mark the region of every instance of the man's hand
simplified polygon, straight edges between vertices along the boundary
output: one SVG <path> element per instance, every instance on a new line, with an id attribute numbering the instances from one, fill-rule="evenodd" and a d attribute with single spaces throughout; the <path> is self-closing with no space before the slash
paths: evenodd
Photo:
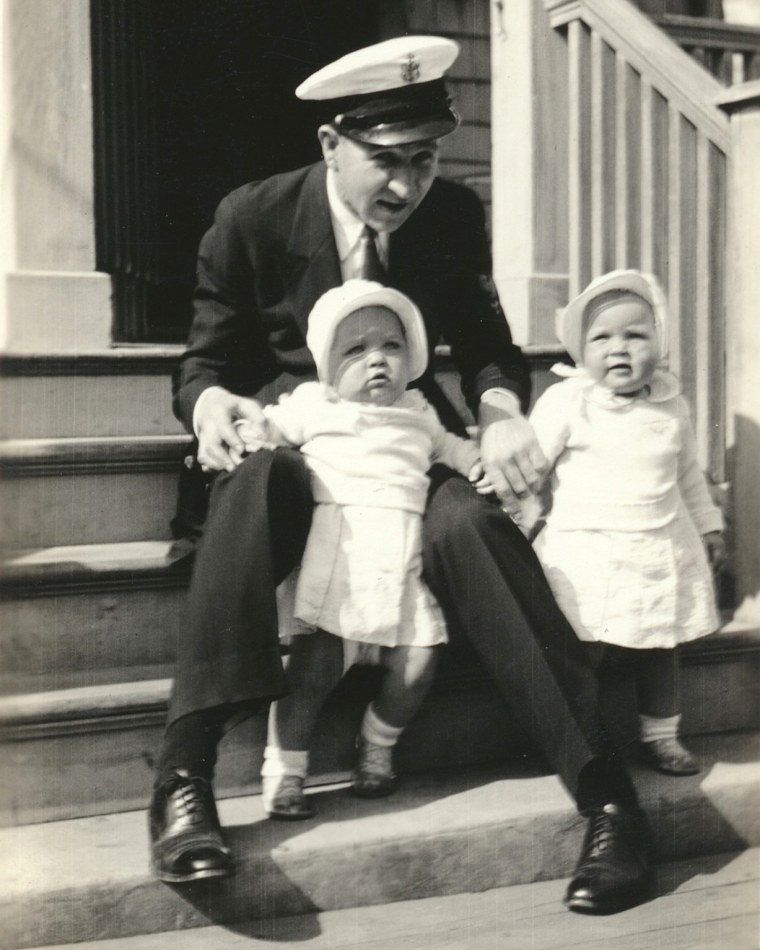
<path id="1" fill-rule="evenodd" d="M 480 452 L 485 472 L 506 511 L 512 514 L 518 514 L 521 508 L 520 501 L 539 490 L 548 465 L 531 426 L 524 416 L 489 418 L 492 414 L 484 411 L 481 405 Z"/>
<path id="2" fill-rule="evenodd" d="M 232 471 L 242 461 L 245 448 L 244 442 L 233 424 L 236 420 L 244 419 L 259 427 L 266 427 L 266 421 L 260 406 L 256 400 L 235 395 L 218 387 L 204 399 L 199 416 L 195 419 L 199 443 L 198 460 L 205 471 Z"/>

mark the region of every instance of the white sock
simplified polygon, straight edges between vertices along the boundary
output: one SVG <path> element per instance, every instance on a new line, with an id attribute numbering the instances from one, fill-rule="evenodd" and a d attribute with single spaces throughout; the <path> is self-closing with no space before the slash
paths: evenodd
<path id="1" fill-rule="evenodd" d="M 366 709 L 361 726 L 360 732 L 363 739 L 378 746 L 393 747 L 404 730 L 404 727 L 395 727 L 387 723 L 378 716 L 374 709 L 372 702 Z"/>
<path id="2" fill-rule="evenodd" d="M 681 714 L 674 715 L 676 716 L 662 718 L 639 715 L 640 729 L 640 737 L 642 742 L 651 742 L 658 739 L 678 737 Z"/>
<path id="3" fill-rule="evenodd" d="M 285 775 L 294 775 L 304 778 L 308 775 L 309 751 L 293 750 L 283 750 L 276 746 L 267 745 L 264 752 L 264 760 L 261 772 L 262 777 L 279 777 Z"/>

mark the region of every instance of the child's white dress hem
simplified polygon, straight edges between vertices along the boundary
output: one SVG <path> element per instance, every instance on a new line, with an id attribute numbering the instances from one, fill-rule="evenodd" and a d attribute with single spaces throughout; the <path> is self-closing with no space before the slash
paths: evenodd
<path id="1" fill-rule="evenodd" d="M 559 530 L 547 525 L 533 543 L 559 605 L 581 641 L 598 641 L 635 649 L 671 648 L 714 632 L 719 625 L 711 574 L 703 551 L 701 539 L 687 511 L 680 505 L 675 518 L 663 527 L 641 531 Z"/>
<path id="2" fill-rule="evenodd" d="M 441 609 L 421 579 L 421 517 L 406 510 L 320 503 L 315 509 L 297 588 L 294 615 L 307 628 L 318 628 L 355 642 L 388 647 L 407 646 L 432 646 L 447 642 L 446 628 Z M 366 543 L 374 537 L 379 544 Z"/>

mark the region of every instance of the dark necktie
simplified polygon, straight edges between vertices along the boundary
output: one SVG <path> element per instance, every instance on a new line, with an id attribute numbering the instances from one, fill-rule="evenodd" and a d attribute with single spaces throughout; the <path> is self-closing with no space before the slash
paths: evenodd
<path id="1" fill-rule="evenodd" d="M 366 224 L 359 237 L 358 265 L 357 272 L 359 278 L 385 283 L 386 274 L 378 253 L 376 241 L 376 232 Z"/>

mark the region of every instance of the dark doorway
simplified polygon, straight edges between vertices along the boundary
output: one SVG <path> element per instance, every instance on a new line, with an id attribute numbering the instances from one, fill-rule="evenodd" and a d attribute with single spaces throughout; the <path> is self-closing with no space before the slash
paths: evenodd
<path id="1" fill-rule="evenodd" d="M 239 184 L 308 163 L 318 158 L 314 111 L 292 95 L 299 82 L 326 61 L 378 39 L 378 3 L 337 0 L 91 0 L 95 118 L 97 268 L 112 275 L 114 290 L 114 340 L 127 343 L 179 342 L 186 338 L 197 244 L 222 196 Z"/>

